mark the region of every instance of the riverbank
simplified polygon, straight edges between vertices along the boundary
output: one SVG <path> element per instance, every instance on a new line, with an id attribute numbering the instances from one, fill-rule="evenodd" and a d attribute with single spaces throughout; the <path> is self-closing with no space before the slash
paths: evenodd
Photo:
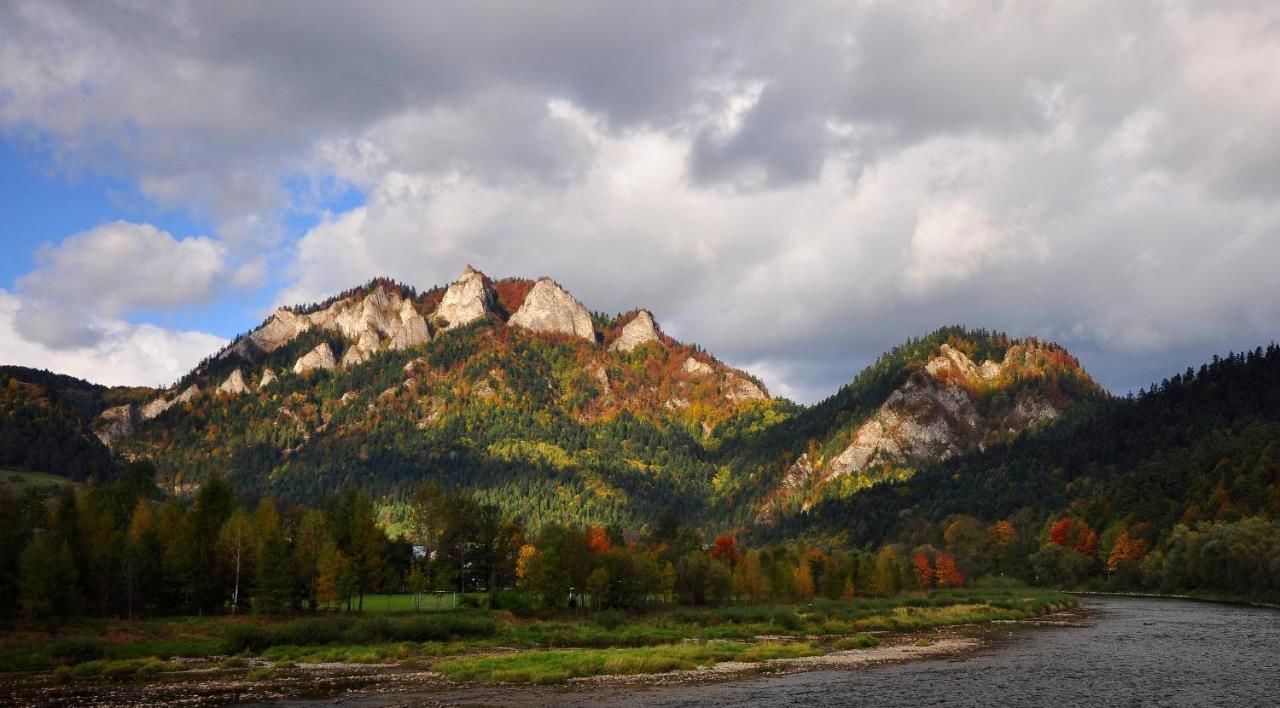
<path id="1" fill-rule="evenodd" d="M 1098 591 L 1067 590 L 1062 592 L 1075 596 L 1085 596 L 1170 599 L 1265 608 L 1280 609 L 1280 602 L 1275 602 L 1231 595 L 1211 594 L 1168 594 L 1144 592 Z"/>
<path id="2" fill-rule="evenodd" d="M 888 599 L 869 599 L 769 607 L 671 608 L 634 616 L 554 616 L 531 621 L 496 612 L 458 611 L 390 617 L 333 617 L 283 621 L 257 618 L 149 621 L 138 623 L 99 623 L 42 639 L 38 633 L 0 636 L 0 660 L 10 664 L 44 664 L 40 669 L 0 673 L 0 703 L 103 705 L 159 703 L 213 704 L 231 701 L 326 698 L 364 690 L 445 689 L 490 684 L 622 685 L 725 680 L 740 676 L 853 667 L 967 651 L 981 644 L 979 628 L 1035 618 L 1075 605 L 1075 598 L 1059 593 L 1022 589 L 945 591 Z"/>

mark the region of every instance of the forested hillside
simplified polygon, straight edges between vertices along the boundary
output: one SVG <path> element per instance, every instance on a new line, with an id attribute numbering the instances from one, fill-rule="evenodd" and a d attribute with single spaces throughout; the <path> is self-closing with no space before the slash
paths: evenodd
<path id="1" fill-rule="evenodd" d="M 1011 339 L 1007 334 L 952 326 L 909 341 L 884 354 L 831 397 L 811 407 L 789 409 L 784 416 L 774 412 L 772 425 L 756 411 L 745 411 L 716 430 L 719 464 L 734 471 L 722 492 L 728 505 L 762 521 L 788 517 L 823 500 L 848 496 L 887 481 L 907 479 L 924 465 L 982 447 L 998 446 L 1060 417 L 1072 417 L 1107 396 L 1064 348 L 1032 339 Z"/>
<path id="2" fill-rule="evenodd" d="M 311 502 L 350 483 L 377 497 L 390 521 L 402 520 L 404 495 L 422 480 L 464 490 L 537 528 L 550 521 L 645 527 L 666 510 L 707 525 L 716 523 L 710 491 L 717 469 L 707 436 L 731 416 L 777 417 L 794 406 L 769 399 L 761 383 L 698 349 L 665 336 L 647 310 L 612 316 L 591 314 L 551 280 L 492 280 L 469 268 L 454 285 L 422 293 L 390 281 L 376 280 L 318 304 L 280 311 L 148 403 L 109 410 L 97 428 L 123 457 L 154 460 L 162 486 L 178 497 L 189 494 L 214 472 L 226 476 L 242 494 Z"/>
<path id="3" fill-rule="evenodd" d="M 76 480 L 109 478 L 114 468 L 109 451 L 89 430 L 90 421 L 113 402 L 127 400 L 139 392 L 129 389 L 111 389 L 68 376 L 23 367 L 3 366 L 0 370 L 0 467 L 55 473 Z"/>
<path id="4" fill-rule="evenodd" d="M 1280 347 L 1229 355 L 1165 380 L 1137 396 L 1106 401 L 1006 445 L 930 465 L 905 482 L 877 487 L 847 498 L 824 501 L 802 517 L 791 518 L 766 532 L 773 537 L 838 534 L 859 545 L 896 542 L 944 547 L 964 546 L 970 574 L 996 570 L 1043 582 L 1077 585 L 1098 577 L 1119 588 L 1219 591 L 1247 595 L 1280 591 L 1280 397 Z"/>

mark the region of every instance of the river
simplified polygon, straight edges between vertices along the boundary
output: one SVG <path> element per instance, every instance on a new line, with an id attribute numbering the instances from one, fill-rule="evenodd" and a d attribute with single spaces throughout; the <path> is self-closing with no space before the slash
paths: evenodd
<path id="1" fill-rule="evenodd" d="M 1082 616 L 1064 626 L 1009 625 L 986 633 L 982 649 L 949 658 L 883 665 L 847 671 L 822 671 L 769 676 L 702 685 L 656 686 L 630 690 L 604 687 L 587 689 L 495 689 L 349 696 L 338 705 L 489 705 L 666 706 L 708 705 L 725 706 L 992 706 L 1280 706 L 1280 610 L 1177 600 L 1093 596 L 1082 599 Z"/>

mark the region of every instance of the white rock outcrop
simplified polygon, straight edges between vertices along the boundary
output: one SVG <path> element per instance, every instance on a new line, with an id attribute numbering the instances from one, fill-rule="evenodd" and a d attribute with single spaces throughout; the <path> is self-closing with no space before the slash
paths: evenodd
<path id="1" fill-rule="evenodd" d="M 432 316 L 433 320 L 444 320 L 444 330 L 462 326 L 487 316 L 493 309 L 494 296 L 486 284 L 484 275 L 468 265 L 457 280 L 448 287 L 439 305 Z"/>
<path id="2" fill-rule="evenodd" d="M 307 314 L 297 314 L 285 308 L 277 309 L 266 323 L 219 354 L 220 359 L 234 354 L 251 362 L 286 345 L 301 334 L 314 328 L 338 332 L 355 343 L 344 356 L 343 365 L 360 364 L 381 349 L 406 349 L 430 341 L 430 330 L 425 317 L 418 313 L 412 300 L 380 283 L 367 293 L 358 293 L 340 300 L 321 310 Z"/>
<path id="3" fill-rule="evenodd" d="M 262 374 L 258 386 L 259 391 L 276 382 L 278 377 L 271 368 L 265 368 Z"/>
<path id="4" fill-rule="evenodd" d="M 768 395 L 762 388 L 748 378 L 735 373 L 729 373 L 724 386 L 724 395 L 731 402 L 766 399 Z"/>
<path id="5" fill-rule="evenodd" d="M 595 342 L 595 335 L 590 314 L 585 307 L 570 294 L 549 278 L 542 278 L 536 282 L 515 314 L 511 316 L 507 324 L 539 333 L 554 333 L 576 336 Z"/>
<path id="6" fill-rule="evenodd" d="M 200 387 L 196 384 L 192 384 L 175 398 L 173 403 L 176 405 L 189 402 L 201 393 Z"/>
<path id="7" fill-rule="evenodd" d="M 336 367 L 335 357 L 328 343 L 322 343 L 296 361 L 293 367 L 294 374 L 302 374 L 315 370 L 330 370 Z"/>
<path id="8" fill-rule="evenodd" d="M 635 317 L 624 326 L 619 336 L 610 346 L 611 350 L 616 351 L 629 352 L 646 343 L 660 341 L 656 324 L 651 313 L 646 310 L 640 310 Z"/>
<path id="9" fill-rule="evenodd" d="M 401 304 L 398 314 L 399 322 L 397 327 L 393 327 L 387 346 L 389 350 L 400 351 L 424 344 L 430 341 L 430 332 L 425 318 L 418 313 L 412 302 L 406 299 Z"/>
<path id="10" fill-rule="evenodd" d="M 249 390 L 245 382 L 241 369 L 235 369 L 217 389 L 218 394 L 223 394 L 237 396 L 248 392 Z"/>
<path id="11" fill-rule="evenodd" d="M 991 384 L 1013 368 L 1032 364 L 1044 354 L 1033 342 L 1011 346 L 1000 363 L 990 360 L 977 365 L 965 354 L 947 344 L 940 345 L 939 353 L 889 396 L 876 412 L 854 431 L 850 443 L 825 469 L 826 477 L 834 477 L 855 472 L 880 464 L 899 464 L 945 459 L 982 443 L 982 436 L 994 427 L 1003 427 L 1016 432 L 1060 415 L 1058 409 L 1042 395 L 1025 390 L 1018 392 L 1013 408 L 1001 418 L 993 420 L 982 416 L 975 402 L 975 391 Z"/>
<path id="12" fill-rule="evenodd" d="M 106 409 L 100 414 L 94 425 L 96 435 L 104 445 L 110 448 L 119 440 L 131 435 L 135 426 L 140 420 L 138 407 L 132 404 L 127 404 Z"/>
<path id="13" fill-rule="evenodd" d="M 698 377 L 714 375 L 715 370 L 712 366 L 691 356 L 686 358 L 681 367 L 684 372 L 689 375 Z"/>
<path id="14" fill-rule="evenodd" d="M 140 409 L 140 417 L 144 420 L 149 420 L 153 419 L 161 414 L 173 405 L 174 401 L 161 397 L 144 404 Z"/>

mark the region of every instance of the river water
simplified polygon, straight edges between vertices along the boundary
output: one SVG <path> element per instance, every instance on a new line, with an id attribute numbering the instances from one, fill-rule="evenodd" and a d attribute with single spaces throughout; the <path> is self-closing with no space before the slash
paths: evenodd
<path id="1" fill-rule="evenodd" d="M 982 648 L 960 656 L 839 671 L 808 672 L 700 685 L 658 686 L 636 689 L 474 689 L 465 691 L 371 696 L 352 695 L 338 704 L 566 705 L 659 706 L 715 705 L 720 706 L 993 706 L 1280 706 L 1280 610 L 1164 599 L 1089 597 L 1082 600 L 1083 616 L 1065 626 L 1038 627 L 1012 626 L 991 632 Z"/>

